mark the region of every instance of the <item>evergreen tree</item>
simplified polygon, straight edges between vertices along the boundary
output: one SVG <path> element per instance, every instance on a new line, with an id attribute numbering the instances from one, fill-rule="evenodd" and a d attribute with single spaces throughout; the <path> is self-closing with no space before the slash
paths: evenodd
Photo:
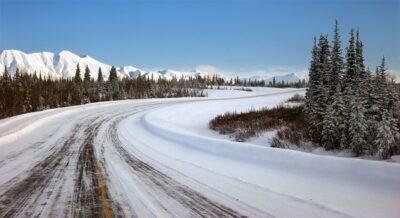
<path id="1" fill-rule="evenodd" d="M 398 145 L 396 145 L 395 137 L 394 133 L 398 133 L 399 130 L 393 125 L 393 121 L 392 118 L 389 113 L 385 110 L 382 115 L 382 119 L 379 123 L 378 133 L 376 143 L 377 141 L 378 157 L 379 155 L 382 159 L 386 159 L 390 157 Z"/>
<path id="2" fill-rule="evenodd" d="M 333 105 L 329 105 L 327 108 L 325 116 L 323 121 L 322 138 L 322 143 L 323 147 L 327 150 L 329 150 L 333 149 L 337 147 L 337 140 L 340 136 L 338 131 L 337 130 L 337 126 L 334 108 L 333 109 Z"/>
<path id="3" fill-rule="evenodd" d="M 14 95 L 13 88 L 12 79 L 6 67 L 5 68 L 2 80 L 3 93 L 4 95 L 2 101 L 3 99 L 3 109 L 4 109 L 3 113 L 7 116 L 13 115 L 13 110 L 12 112 L 13 106 Z"/>
<path id="4" fill-rule="evenodd" d="M 14 103 L 12 111 L 13 111 L 13 114 L 19 114 L 25 112 L 24 101 L 25 103 L 24 95 L 24 91 L 22 83 L 22 78 L 20 74 L 19 69 L 17 68 L 12 82 L 14 97 Z"/>
<path id="5" fill-rule="evenodd" d="M 365 149 L 364 148 L 366 145 L 367 128 L 367 124 L 364 115 L 364 111 L 362 103 L 359 96 L 352 101 L 352 106 L 349 129 L 350 135 L 351 144 L 351 148 L 354 154 L 357 156 L 361 155 Z"/>
<path id="6" fill-rule="evenodd" d="M 354 30 L 352 29 L 350 33 L 349 46 L 347 47 L 346 58 L 346 65 L 345 74 L 343 80 L 343 99 L 345 103 L 348 107 L 345 109 L 344 120 L 344 124 L 347 130 L 345 132 L 342 137 L 350 140 L 342 141 L 343 148 L 347 148 L 351 146 L 351 140 L 353 137 L 351 134 L 350 119 L 351 121 L 353 114 L 352 113 L 353 105 L 356 101 L 355 97 L 356 93 L 356 81 L 358 81 L 357 76 L 356 54 L 355 45 L 355 41 Z"/>
<path id="7" fill-rule="evenodd" d="M 109 82 L 111 86 L 112 91 L 111 96 L 111 97 L 113 100 L 117 100 L 120 99 L 121 95 L 118 83 L 117 71 L 115 67 L 113 65 L 110 71 L 109 78 Z"/>
<path id="8" fill-rule="evenodd" d="M 316 131 L 317 131 L 317 122 L 316 106 L 318 89 L 320 80 L 318 74 L 317 69 L 319 53 L 319 49 L 316 42 L 316 38 L 314 36 L 314 40 L 312 52 L 312 59 L 310 64 L 309 73 L 309 85 L 306 91 L 305 98 L 305 108 L 304 108 L 306 115 L 307 113 L 308 120 L 310 124 L 309 129 L 311 139 L 315 142 L 317 141 Z"/>
<path id="9" fill-rule="evenodd" d="M 319 42 L 319 46 L 320 50 L 319 55 L 318 69 L 320 78 L 321 78 L 322 83 L 320 84 L 325 87 L 329 87 L 331 80 L 330 82 L 331 68 L 331 58 L 330 60 L 331 53 L 329 44 L 328 37 L 327 35 L 321 35 L 320 38 Z"/>
<path id="10" fill-rule="evenodd" d="M 364 81 L 363 88 L 365 89 L 366 95 L 366 107 L 365 105 L 366 113 L 369 115 L 367 116 L 371 116 L 371 114 L 377 104 L 376 87 L 376 81 L 374 77 L 373 78 L 372 73 L 368 68 L 366 71 L 366 77 Z"/>
<path id="11" fill-rule="evenodd" d="M 314 121 L 313 142 L 317 143 L 321 143 L 322 139 L 323 121 L 326 114 L 326 110 L 328 105 L 329 91 L 329 74 L 331 70 L 330 53 L 328 39 L 327 35 L 321 35 L 319 41 L 318 48 L 319 46 L 318 59 L 316 70 L 317 76 L 316 91 L 314 94 L 315 98 L 314 103 Z"/>
<path id="12" fill-rule="evenodd" d="M 365 116 L 367 123 L 367 129 L 368 133 L 367 138 L 367 146 L 369 144 L 368 153 L 372 155 L 376 150 L 373 145 L 378 131 L 378 123 L 380 119 L 380 115 L 381 111 L 379 109 L 379 105 L 378 86 L 377 77 L 372 75 L 372 73 L 368 68 L 365 80 L 365 84 L 362 85 L 366 93 L 365 96 Z"/>
<path id="13" fill-rule="evenodd" d="M 349 45 L 347 49 L 346 60 L 346 72 L 344 78 L 344 87 L 343 87 L 346 93 L 345 94 L 349 96 L 347 97 L 354 96 L 355 92 L 357 78 L 357 74 L 358 68 L 356 62 L 356 56 L 355 43 L 354 30 L 352 29 L 350 33 Z M 350 100 L 350 97 L 349 99 L 346 100 Z"/>
<path id="14" fill-rule="evenodd" d="M 329 105 L 327 109 L 326 115 L 324 118 L 322 137 L 323 146 L 326 150 L 337 149 L 342 148 L 342 144 L 346 141 L 345 134 L 346 128 L 344 124 L 343 116 L 345 112 L 345 108 L 344 104 L 340 85 L 336 87 L 336 91 L 332 98 L 333 100 L 332 104 Z"/>
<path id="15" fill-rule="evenodd" d="M 78 85 L 80 85 L 82 83 L 82 79 L 81 77 L 79 64 L 78 62 L 74 78 L 74 82 Z"/>
<path id="16" fill-rule="evenodd" d="M 387 82 L 388 78 L 386 71 L 386 66 L 385 57 L 383 57 L 381 61 L 381 63 L 377 70 L 377 88 L 378 102 L 378 106 L 379 110 L 383 111 L 384 110 L 390 110 L 389 105 L 389 99 L 388 80 Z"/>
<path id="17" fill-rule="evenodd" d="M 336 91 L 343 76 L 343 65 L 344 65 L 343 61 L 340 36 L 338 23 L 337 19 L 335 23 L 334 33 L 333 48 L 332 46 L 331 60 L 332 66 L 331 64 L 330 83 L 330 91 L 329 96 L 333 96 Z"/>
<path id="18" fill-rule="evenodd" d="M 356 57 L 357 75 L 358 73 L 357 77 L 361 79 L 361 81 L 366 78 L 366 73 L 364 61 L 363 46 L 363 44 L 360 38 L 359 34 L 359 30 L 357 30 L 356 33 L 356 43 L 355 45 Z"/>
<path id="19" fill-rule="evenodd" d="M 101 67 L 99 67 L 98 72 L 97 82 L 101 83 L 105 81 L 104 80 L 102 72 Z"/>
<path id="20" fill-rule="evenodd" d="M 113 66 L 112 66 L 110 71 L 109 78 L 109 82 L 112 83 L 116 82 L 117 80 L 117 71 L 115 67 Z"/>
<path id="21" fill-rule="evenodd" d="M 90 70 L 88 66 L 86 66 L 84 76 L 84 82 L 85 86 L 90 84 L 91 77 L 90 74 Z"/>
<path id="22" fill-rule="evenodd" d="M 368 71 L 366 71 L 364 61 L 363 44 L 361 40 L 360 39 L 359 32 L 357 29 L 356 36 L 356 56 L 357 76 L 356 87 L 358 94 L 360 97 L 363 105 L 366 110 L 368 109 L 370 105 L 368 105 L 369 95 L 368 90 L 369 92 L 370 86 L 370 75 Z"/>

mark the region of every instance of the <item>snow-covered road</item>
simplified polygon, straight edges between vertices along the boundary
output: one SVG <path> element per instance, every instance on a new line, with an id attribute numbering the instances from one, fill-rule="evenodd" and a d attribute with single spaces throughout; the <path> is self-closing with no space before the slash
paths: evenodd
<path id="1" fill-rule="evenodd" d="M 205 99 L 158 99 L 105 102 L 25 114 L 0 121 L 0 217 L 21 216 L 53 216 L 91 216 L 166 217 L 170 216 L 185 217 L 199 216 L 214 217 L 228 216 L 233 217 L 247 216 L 252 217 L 400 217 L 400 164 L 365 160 L 313 155 L 296 151 L 276 149 L 248 143 L 236 143 L 207 129 L 207 122 L 215 115 L 228 111 L 276 105 L 296 93 L 302 94 L 303 90 L 269 89 L 262 95 L 250 97 L 239 90 L 240 96 L 226 97 L 217 94 Z M 220 91 L 230 93 L 235 91 Z"/>

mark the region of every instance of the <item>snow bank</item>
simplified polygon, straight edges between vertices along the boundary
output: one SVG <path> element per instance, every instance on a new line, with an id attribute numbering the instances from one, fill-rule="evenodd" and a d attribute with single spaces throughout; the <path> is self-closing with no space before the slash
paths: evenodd
<path id="1" fill-rule="evenodd" d="M 142 116 L 137 126 L 130 126 L 126 124 L 131 129 L 135 129 L 135 133 L 131 132 L 129 137 L 139 136 L 146 137 L 145 143 L 148 148 L 139 147 L 142 152 L 150 154 L 154 157 L 155 153 L 159 153 L 160 161 L 169 162 L 163 159 L 177 160 L 204 168 L 220 175 L 225 175 L 255 186 L 267 189 L 276 194 L 287 196 L 292 200 L 296 199 L 301 204 L 308 204 L 308 211 L 315 211 L 313 205 L 340 216 L 373 217 L 397 217 L 400 213 L 400 164 L 358 159 L 324 156 L 290 150 L 278 149 L 246 143 L 233 142 L 224 136 L 220 136 L 208 129 L 208 121 L 216 115 L 228 111 L 242 111 L 250 108 L 271 107 L 277 105 L 294 94 L 292 93 L 284 93 L 258 97 L 233 100 L 214 100 L 181 104 L 176 104 L 155 110 Z M 253 198 L 248 199 L 241 193 L 230 193 L 245 202 L 257 207 L 273 209 L 261 202 L 252 202 L 257 194 L 252 192 Z M 212 176 L 208 175 L 204 182 L 214 184 Z M 176 163 L 170 163 L 172 168 L 179 169 Z M 186 173 L 195 176 L 188 170 L 181 169 Z M 276 215 L 286 215 L 276 211 Z M 137 130 L 140 125 L 143 129 Z M 306 210 L 298 213 L 303 214 Z"/>

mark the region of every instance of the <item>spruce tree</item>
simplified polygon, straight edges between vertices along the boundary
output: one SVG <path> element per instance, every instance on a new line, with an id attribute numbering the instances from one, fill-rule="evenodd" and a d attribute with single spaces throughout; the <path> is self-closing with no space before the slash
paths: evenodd
<path id="1" fill-rule="evenodd" d="M 349 129 L 351 145 L 351 149 L 353 153 L 357 156 L 361 155 L 365 149 L 366 144 L 367 128 L 367 124 L 364 115 L 364 110 L 360 97 L 357 96 L 352 102 L 351 105 L 351 112 Z"/>
<path id="2" fill-rule="evenodd" d="M 118 83 L 117 72 L 116 68 L 113 65 L 110 71 L 109 78 L 109 82 L 111 86 L 111 90 L 112 90 L 111 96 L 113 100 L 117 100 L 121 98 L 120 93 L 121 95 Z"/>
<path id="3" fill-rule="evenodd" d="M 330 85 L 330 96 L 333 96 L 337 89 L 336 89 L 340 82 L 343 76 L 343 65 L 344 65 L 343 61 L 340 36 L 338 23 L 337 19 L 335 23 L 334 33 L 334 37 L 331 56 L 331 62 Z"/>
<path id="4" fill-rule="evenodd" d="M 342 141 L 341 145 L 345 148 L 351 147 L 351 140 L 353 137 L 351 134 L 350 120 L 352 119 L 353 114 L 352 110 L 355 108 L 353 104 L 360 99 L 355 99 L 356 93 L 357 70 L 356 57 L 355 42 L 354 29 L 351 29 L 349 43 L 346 53 L 346 61 L 345 74 L 343 80 L 343 99 L 346 105 L 345 112 L 343 120 L 346 127 L 346 131 L 344 133 L 342 137 L 349 140 Z"/>
<path id="5" fill-rule="evenodd" d="M 331 80 L 330 82 L 331 68 L 331 58 L 330 60 L 331 53 L 329 44 L 328 37 L 327 35 L 322 35 L 320 36 L 319 45 L 320 50 L 319 55 L 319 61 L 317 67 L 317 68 L 319 72 L 319 76 L 321 80 L 321 85 L 327 88 L 329 87 Z"/>
<path id="6" fill-rule="evenodd" d="M 329 105 L 327 108 L 325 116 L 323 121 L 322 138 L 322 143 L 323 147 L 327 150 L 329 150 L 333 149 L 337 147 L 337 140 L 340 136 L 338 131 L 337 130 L 337 126 L 334 108 L 333 109 L 333 105 Z"/>
<path id="7" fill-rule="evenodd" d="M 5 66 L 5 68 L 2 79 L 2 84 L 1 84 L 4 91 L 3 92 L 3 100 L 2 98 L 3 104 L 3 114 L 5 114 L 5 116 L 9 116 L 13 115 L 12 109 L 13 109 L 14 94 L 12 80 L 7 68 Z"/>
<path id="8" fill-rule="evenodd" d="M 358 29 L 356 32 L 356 43 L 355 45 L 356 57 L 357 75 L 358 73 L 357 77 L 361 79 L 361 82 L 366 76 L 366 72 L 365 68 L 364 59 L 363 44 L 360 38 L 359 31 Z"/>
<path id="9" fill-rule="evenodd" d="M 365 109 L 367 110 L 369 106 L 368 104 L 368 100 L 369 96 L 368 92 L 370 88 L 370 75 L 366 69 L 365 68 L 364 60 L 363 45 L 359 35 L 359 31 L 357 29 L 356 36 L 356 64 L 357 68 L 356 87 L 359 96 Z"/>
<path id="10" fill-rule="evenodd" d="M 393 151 L 398 145 L 396 145 L 395 137 L 394 133 L 398 132 L 398 128 L 393 125 L 393 121 L 391 116 L 390 115 L 387 110 L 384 110 L 382 114 L 382 119 L 379 123 L 378 132 L 376 143 L 377 143 L 378 155 L 380 157 L 383 159 L 387 159 L 391 156 Z"/>
<path id="11" fill-rule="evenodd" d="M 315 109 L 314 107 L 315 113 L 315 128 L 313 136 L 313 141 L 317 143 L 321 143 L 323 126 L 323 121 L 326 114 L 326 110 L 328 105 L 329 91 L 329 74 L 331 70 L 330 53 L 329 44 L 327 35 L 321 35 L 319 41 L 318 47 L 319 47 L 317 70 L 318 79 L 315 96 Z"/>
<path id="12" fill-rule="evenodd" d="M 379 110 L 383 111 L 384 110 L 390 110 L 389 105 L 389 98 L 388 81 L 388 77 L 386 71 L 386 64 L 385 57 L 382 57 L 381 63 L 377 70 L 377 86 L 378 104 Z"/>
<path id="13" fill-rule="evenodd" d="M 86 66 L 84 76 L 84 82 L 85 86 L 90 84 L 91 77 L 90 74 L 90 70 L 88 66 Z"/>
<path id="14" fill-rule="evenodd" d="M 345 111 L 345 107 L 342 94 L 340 85 L 336 87 L 336 91 L 332 98 L 332 103 L 328 106 L 326 114 L 324 118 L 324 122 L 322 135 L 322 139 L 323 145 L 326 150 L 337 149 L 341 148 L 343 143 L 346 141 L 344 134 L 346 130 L 346 126 L 344 124 L 343 116 Z"/>
<path id="15" fill-rule="evenodd" d="M 357 78 L 357 74 L 358 68 L 356 62 L 355 38 L 354 33 L 354 29 L 352 29 L 350 33 L 349 46 L 347 47 L 346 62 L 346 72 L 344 76 L 344 87 L 343 87 L 346 93 L 345 94 L 349 96 L 354 96 L 355 92 Z"/>
<path id="16" fill-rule="evenodd" d="M 378 123 L 380 119 L 380 115 L 381 111 L 379 109 L 379 105 L 378 86 L 377 77 L 372 75 L 372 73 L 368 68 L 364 82 L 363 87 L 366 93 L 365 106 L 365 116 L 367 123 L 367 129 L 368 133 L 367 138 L 367 144 L 369 145 L 368 152 L 369 154 L 373 154 L 376 150 L 373 145 L 378 131 Z"/>
<path id="17" fill-rule="evenodd" d="M 104 81 L 103 75 L 102 72 L 101 67 L 99 67 L 98 72 L 97 82 L 99 83 L 103 83 Z"/>
<path id="18" fill-rule="evenodd" d="M 25 110 L 24 105 L 23 105 L 25 101 L 24 96 L 24 91 L 22 83 L 22 80 L 19 69 L 17 68 L 12 82 L 14 97 L 13 98 L 14 103 L 12 111 L 13 111 L 13 114 L 19 114 L 24 112 Z"/>
<path id="19" fill-rule="evenodd" d="M 78 62 L 75 74 L 74 79 L 75 84 L 80 85 L 82 83 L 82 79 L 81 77 L 79 64 Z"/>
<path id="20" fill-rule="evenodd" d="M 318 137 L 316 134 L 318 126 L 317 123 L 317 112 L 316 114 L 318 88 L 319 86 L 320 80 L 317 69 L 319 61 L 319 50 L 318 46 L 316 42 L 316 38 L 314 36 L 314 40 L 312 52 L 312 59 L 310 63 L 309 74 L 309 85 L 306 91 L 305 98 L 305 106 L 304 110 L 307 115 L 308 120 L 310 124 L 309 128 L 310 136 L 312 141 L 316 142 L 318 141 Z"/>
<path id="21" fill-rule="evenodd" d="M 112 83 L 116 82 L 117 80 L 117 71 L 115 67 L 113 66 L 112 66 L 110 71 L 109 78 L 109 82 Z"/>

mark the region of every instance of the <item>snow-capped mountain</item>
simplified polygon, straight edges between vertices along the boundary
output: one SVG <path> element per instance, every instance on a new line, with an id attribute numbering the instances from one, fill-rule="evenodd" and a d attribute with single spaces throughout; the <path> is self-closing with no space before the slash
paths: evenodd
<path id="1" fill-rule="evenodd" d="M 43 52 L 33 53 L 27 54 L 21 51 L 15 50 L 3 50 L 0 55 L 0 67 L 3 68 L 6 66 L 11 74 L 15 73 L 16 69 L 25 70 L 29 73 L 35 72 L 38 74 L 42 74 L 42 76 L 50 76 L 55 78 L 62 77 L 72 77 L 75 73 L 78 62 L 81 68 L 82 74 L 83 76 L 84 67 L 88 66 L 91 72 L 93 78 L 97 73 L 99 68 L 101 68 L 104 75 L 107 76 L 111 68 L 111 66 L 100 62 L 96 60 L 89 56 L 80 56 L 73 53 L 69 51 L 62 51 L 57 54 L 49 52 Z"/>
<path id="2" fill-rule="evenodd" d="M 286 83 L 294 83 L 300 81 L 298 80 L 302 80 L 302 78 L 298 76 L 298 75 L 294 73 L 290 73 L 290 74 L 283 75 L 279 75 L 272 77 L 269 78 L 265 80 L 266 82 L 267 83 L 272 82 L 274 77 L 275 77 L 275 81 L 278 83 L 281 83 L 283 81 Z"/>
<path id="3" fill-rule="evenodd" d="M 68 51 L 62 51 L 59 53 L 46 52 L 26 53 L 16 50 L 3 50 L 0 54 L 0 72 L 6 67 L 11 74 L 14 74 L 17 68 L 21 70 L 25 70 L 29 73 L 39 73 L 43 76 L 49 76 L 53 78 L 68 77 L 73 77 L 75 74 L 77 64 L 79 64 L 81 69 L 81 75 L 83 76 L 85 67 L 88 66 L 92 77 L 96 79 L 99 68 L 101 68 L 104 78 L 108 78 L 111 65 L 103 63 L 87 55 L 78 55 Z M 186 78 L 198 76 L 204 76 L 209 75 L 211 76 L 215 73 L 211 73 L 197 70 L 189 71 L 181 71 L 169 69 L 151 70 L 145 70 L 132 66 L 125 66 L 121 67 L 116 67 L 120 78 L 121 77 L 128 76 L 135 79 L 139 74 L 151 78 L 156 79 L 160 78 L 171 79 L 174 77 L 179 78 Z M 285 81 L 286 82 L 297 82 L 300 78 L 295 73 L 285 75 L 275 76 L 277 82 Z M 256 75 L 243 79 L 259 80 L 272 81 L 272 77 Z M 220 74 L 219 72 L 219 76 L 229 79 L 236 76 Z"/>
<path id="4" fill-rule="evenodd" d="M 28 54 L 17 50 L 3 50 L 0 55 L 0 68 L 3 69 L 5 65 L 10 73 L 14 74 L 17 68 L 21 70 L 25 70 L 29 73 L 35 72 L 44 76 L 50 76 L 54 78 L 63 77 L 72 77 L 75 73 L 78 62 L 82 71 L 81 75 L 83 76 L 84 69 L 87 65 L 90 70 L 92 77 L 96 77 L 100 67 L 105 78 L 107 78 L 112 65 L 105 64 L 89 56 L 81 56 L 68 51 L 62 51 L 57 54 L 49 52 L 41 52 Z M 173 77 L 180 78 L 182 77 L 187 78 L 191 76 L 196 76 L 200 74 L 199 72 L 186 72 L 167 69 L 148 71 L 143 70 L 133 66 L 124 66 L 122 67 L 117 67 L 117 69 L 119 76 L 129 76 L 135 79 L 139 74 L 145 76 L 152 77 L 155 79 L 161 78 L 172 79 Z M 201 75 L 205 75 L 203 72 Z"/>

